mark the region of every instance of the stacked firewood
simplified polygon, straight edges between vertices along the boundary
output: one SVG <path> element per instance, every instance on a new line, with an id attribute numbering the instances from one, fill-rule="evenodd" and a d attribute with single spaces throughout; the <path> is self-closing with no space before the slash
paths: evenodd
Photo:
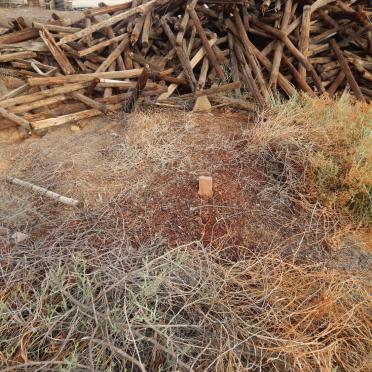
<path id="1" fill-rule="evenodd" d="M 22 18 L 15 19 L 8 31 L 0 36 L 0 68 L 3 84 L 13 89 L 0 96 L 0 114 L 3 118 L 0 128 L 9 125 L 17 125 L 24 134 L 119 110 L 129 111 L 141 103 L 175 106 L 203 95 L 208 95 L 213 102 L 251 109 L 255 107 L 240 98 L 252 96 L 257 108 L 264 108 L 273 95 L 280 94 L 291 96 L 299 89 L 312 96 L 324 94 L 331 96 L 347 91 L 363 102 L 372 99 L 372 28 L 370 23 L 371 9 L 359 5 L 359 1 L 322 0 L 132 0 L 119 5 L 109 6 L 102 3 L 98 8 L 86 10 L 73 20 L 63 19 L 53 13 L 51 20 L 44 24 L 36 22 L 30 24 Z"/>

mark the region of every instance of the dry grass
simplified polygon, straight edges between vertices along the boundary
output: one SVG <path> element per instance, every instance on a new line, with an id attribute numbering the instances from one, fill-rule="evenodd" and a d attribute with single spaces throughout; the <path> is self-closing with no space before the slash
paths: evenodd
<path id="1" fill-rule="evenodd" d="M 372 110 L 370 105 L 353 102 L 347 98 L 335 101 L 325 97 L 317 99 L 311 99 L 306 96 L 295 96 L 288 102 L 276 104 L 269 112 L 262 115 L 254 129 L 248 133 L 249 143 L 246 150 L 256 158 L 260 157 L 263 163 L 277 168 L 273 170 L 278 180 L 287 186 L 295 197 L 302 200 L 303 204 L 309 204 L 320 203 L 329 213 L 346 212 L 356 224 L 367 225 L 372 224 Z"/>
<path id="2" fill-rule="evenodd" d="M 41 140 L 29 141 L 16 148 L 18 154 L 8 173 L 84 201 L 82 210 L 61 209 L 59 205 L 9 185 L 1 187 L 0 217 L 11 230 L 28 232 L 31 238 L 19 246 L 0 236 L 0 369 L 7 371 L 38 370 L 74 371 L 78 370 L 101 371 L 141 370 L 154 371 L 194 370 L 216 371 L 260 370 L 265 371 L 369 371 L 371 360 L 371 277 L 368 271 L 331 269 L 326 248 L 335 248 L 334 234 L 345 229 L 345 213 L 354 224 L 369 224 L 365 206 L 355 215 L 349 204 L 368 184 L 368 137 L 367 106 L 298 97 L 286 104 L 277 104 L 253 125 L 240 116 L 227 113 L 223 116 L 165 112 L 149 112 L 137 114 L 114 125 L 88 128 L 78 134 L 62 137 L 53 132 Z M 210 200 L 201 200 L 197 195 L 197 176 L 206 173 L 213 174 L 215 196 Z M 332 179 L 322 176 L 331 162 L 339 167 Z M 356 110 L 355 121 L 349 123 Z"/>

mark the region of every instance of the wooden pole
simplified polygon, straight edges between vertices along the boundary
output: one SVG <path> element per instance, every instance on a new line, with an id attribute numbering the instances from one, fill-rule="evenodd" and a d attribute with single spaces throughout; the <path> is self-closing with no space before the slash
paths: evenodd
<path id="1" fill-rule="evenodd" d="M 357 99 L 365 103 L 365 99 L 361 91 L 359 86 L 356 81 L 350 68 L 341 50 L 334 39 L 330 39 L 330 44 L 340 64 L 341 68 L 344 73 L 349 84 Z"/>

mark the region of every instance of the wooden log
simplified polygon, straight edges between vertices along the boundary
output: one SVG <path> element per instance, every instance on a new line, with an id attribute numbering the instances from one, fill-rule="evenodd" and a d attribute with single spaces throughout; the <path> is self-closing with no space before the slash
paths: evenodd
<path id="1" fill-rule="evenodd" d="M 28 133 L 30 132 L 30 122 L 19 116 L 6 110 L 5 108 L 1 107 L 0 108 L 0 115 L 5 118 L 11 121 L 20 126 Z"/>
<path id="2" fill-rule="evenodd" d="M 138 14 L 143 14 L 151 10 L 157 1 L 158 0 L 150 0 L 150 1 L 140 6 L 130 9 L 125 12 L 111 17 L 107 19 L 92 25 L 91 27 L 82 30 L 70 35 L 66 36 L 59 41 L 58 45 L 65 44 L 69 42 L 77 40 L 92 33 L 100 30 L 105 27 L 110 26 L 118 22 L 128 18 L 133 15 Z"/>
<path id="3" fill-rule="evenodd" d="M 44 78 L 46 77 L 36 78 L 29 78 L 28 82 L 30 86 L 51 85 L 55 85 L 62 84 L 84 82 L 89 82 L 97 78 L 121 79 L 136 78 L 141 74 L 142 70 L 140 67 L 140 69 L 136 69 L 121 71 L 113 71 L 85 74 L 78 74 L 66 76 L 59 76 Z"/>
<path id="4" fill-rule="evenodd" d="M 69 84 L 71 85 L 66 85 L 55 88 L 40 91 L 40 92 L 30 94 L 7 99 L 0 101 L 0 107 L 6 108 L 17 105 L 22 104 L 30 103 L 44 98 L 67 93 L 84 88 L 88 84 Z"/>
<path id="5" fill-rule="evenodd" d="M 341 70 L 335 79 L 329 87 L 327 91 L 330 97 L 333 97 L 339 87 L 344 80 L 345 79 L 345 75 L 344 71 Z"/>
<path id="6" fill-rule="evenodd" d="M 234 38 L 231 32 L 228 32 L 228 43 L 230 51 L 230 61 L 232 76 L 232 80 L 235 82 L 240 82 L 240 76 L 237 58 L 236 57 L 234 43 Z M 240 95 L 240 88 L 235 88 L 235 93 L 236 95 Z"/>
<path id="7" fill-rule="evenodd" d="M 80 205 L 80 203 L 78 200 L 66 197 L 49 190 L 26 181 L 24 181 L 15 177 L 7 176 L 5 180 L 9 183 L 29 189 L 41 195 L 49 198 L 61 203 L 69 206 L 76 207 Z"/>
<path id="8" fill-rule="evenodd" d="M 98 102 L 91 98 L 90 98 L 83 94 L 75 91 L 70 93 L 71 97 L 72 97 L 78 101 L 82 102 L 83 103 L 87 106 L 98 110 L 104 113 L 107 113 L 107 107 L 103 104 Z"/>
<path id="9" fill-rule="evenodd" d="M 29 120 L 30 122 L 35 121 L 37 121 L 49 118 L 53 118 L 59 116 L 70 114 L 85 110 L 86 109 L 86 105 L 80 102 L 75 102 L 73 103 L 65 103 L 58 105 L 58 107 L 52 109 L 37 113 L 33 114 L 25 114 L 25 119 Z"/>
<path id="10" fill-rule="evenodd" d="M 290 61 L 285 55 L 281 55 L 284 62 L 295 79 L 300 88 L 305 92 L 314 97 L 315 95 L 314 91 L 311 88 L 307 83 L 305 78 L 297 70 Z"/>
<path id="11" fill-rule="evenodd" d="M 270 72 L 272 68 L 272 64 L 268 58 L 260 52 L 254 44 L 249 41 L 249 44 L 252 51 L 256 57 L 260 62 L 266 69 L 266 70 Z M 295 89 L 293 85 L 280 73 L 279 72 L 278 78 L 278 82 L 281 87 L 286 93 L 289 97 L 290 96 L 295 93 Z M 237 38 L 239 38 L 239 34 L 234 24 L 231 20 L 232 19 L 226 19 L 225 22 L 226 25 L 232 32 Z"/>
<path id="12" fill-rule="evenodd" d="M 38 130 L 58 126 L 65 124 L 74 122 L 92 117 L 101 115 L 101 111 L 96 109 L 91 109 L 65 115 L 54 118 L 50 118 L 37 121 L 32 121 L 31 126 L 34 130 Z"/>
<path id="13" fill-rule="evenodd" d="M 300 33 L 299 49 L 302 54 L 306 57 L 308 57 L 309 47 L 310 30 L 311 12 L 311 6 L 306 4 L 303 8 L 303 12 L 301 28 Z M 299 68 L 299 72 L 306 80 L 306 69 L 304 65 L 300 65 Z"/>
<path id="14" fill-rule="evenodd" d="M 45 24 L 37 22 L 33 22 L 32 25 L 35 28 L 39 30 L 41 30 L 44 28 L 48 30 L 49 31 L 59 32 L 66 33 L 73 33 L 77 32 L 81 30 L 81 28 L 62 26 L 55 24 Z"/>
<path id="15" fill-rule="evenodd" d="M 198 90 L 202 90 L 204 87 L 206 83 L 207 76 L 209 68 L 209 61 L 207 57 L 204 57 L 203 60 L 199 76 L 198 83 L 197 88 L 198 86 Z"/>
<path id="16" fill-rule="evenodd" d="M 175 98 L 177 99 L 194 98 L 206 95 L 214 95 L 222 93 L 228 91 L 240 88 L 240 82 L 234 82 L 232 83 L 228 83 L 217 86 L 207 89 L 201 90 L 191 93 L 181 95 Z"/>
<path id="17" fill-rule="evenodd" d="M 144 48 L 148 48 L 150 44 L 149 43 L 150 36 L 151 32 L 152 22 L 152 13 L 150 12 L 148 12 L 145 17 L 145 18 L 142 31 L 142 37 L 141 41 L 142 45 Z"/>
<path id="18" fill-rule="evenodd" d="M 264 109 L 266 102 L 265 98 L 260 91 L 252 74 L 252 72 L 251 67 L 247 64 L 243 51 L 243 47 L 240 46 L 238 42 L 235 42 L 235 52 L 238 60 L 241 66 L 241 69 L 245 78 L 245 80 L 253 96 L 256 100 L 260 107 Z"/>
<path id="19" fill-rule="evenodd" d="M 325 90 L 319 77 L 317 73 L 312 65 L 308 60 L 295 46 L 288 36 L 284 33 L 270 26 L 265 24 L 258 20 L 258 18 L 254 16 L 250 16 L 250 20 L 259 27 L 263 29 L 270 34 L 279 40 L 281 40 L 294 57 L 302 64 L 304 65 L 306 69 L 311 75 L 317 87 L 321 93 L 325 93 Z"/>
<path id="20" fill-rule="evenodd" d="M 100 79 L 98 84 L 97 85 L 98 87 L 103 88 L 111 87 L 112 88 L 117 88 L 128 89 L 135 88 L 137 84 L 136 82 L 132 81 L 113 80 L 111 79 Z M 148 81 L 146 85 L 147 90 L 148 89 L 155 89 L 160 87 L 158 84 Z"/>
<path id="21" fill-rule="evenodd" d="M 85 16 L 89 17 L 97 15 L 106 14 L 112 14 L 120 11 L 129 9 L 131 6 L 131 2 L 124 2 L 126 3 L 118 4 L 119 5 L 106 6 L 87 10 L 84 12 Z"/>
<path id="22" fill-rule="evenodd" d="M 108 69 L 127 47 L 129 43 L 129 37 L 127 33 L 123 39 L 119 44 L 110 54 L 101 65 L 97 68 L 96 73 L 104 72 Z"/>
<path id="23" fill-rule="evenodd" d="M 347 80 L 349 84 L 357 99 L 365 103 L 365 99 L 358 85 L 342 52 L 337 43 L 334 39 L 330 39 L 330 45 L 332 48 L 340 64 L 342 70 L 345 74 Z"/>
<path id="24" fill-rule="evenodd" d="M 14 61 L 18 59 L 22 59 L 33 58 L 37 57 L 37 55 L 35 52 L 29 51 L 23 51 L 21 52 L 17 52 L 8 54 L 4 54 L 0 55 L 0 62 L 9 62 Z"/>
<path id="25" fill-rule="evenodd" d="M 29 87 L 28 83 L 27 83 L 15 89 L 0 97 L 0 101 L 9 99 L 17 96 L 25 92 Z"/>
<path id="26" fill-rule="evenodd" d="M 81 50 L 77 52 L 79 57 L 82 57 L 87 55 L 101 50 L 115 43 L 123 40 L 123 39 L 128 37 L 128 35 L 127 34 L 123 34 L 110 39 L 108 39 L 94 45 L 88 48 Z"/>
<path id="27" fill-rule="evenodd" d="M 50 33 L 46 28 L 43 28 L 40 32 L 40 36 L 49 49 L 58 64 L 66 75 L 74 74 L 75 70 L 61 49 L 56 43 L 53 37 Z"/>
<path id="28" fill-rule="evenodd" d="M 190 61 L 182 46 L 177 46 L 176 43 L 176 39 L 171 30 L 165 19 L 163 17 L 162 24 L 164 32 L 167 36 L 172 47 L 175 48 L 175 51 L 182 66 L 184 70 L 187 81 L 188 80 L 191 90 L 194 91 L 197 84 L 196 78 L 195 78 L 192 67 L 191 66 Z"/>
<path id="29" fill-rule="evenodd" d="M 30 103 L 20 104 L 22 105 L 14 106 L 9 108 L 9 111 L 15 114 L 22 114 L 28 112 L 37 108 L 43 107 L 60 102 L 62 102 L 66 99 L 66 95 L 62 94 L 43 99 L 37 100 Z"/>
<path id="30" fill-rule="evenodd" d="M 192 6 L 188 5 L 187 10 L 193 22 L 197 32 L 202 42 L 209 60 L 211 64 L 214 68 L 215 69 L 218 76 L 222 81 L 225 81 L 225 76 L 223 71 L 217 60 L 217 58 L 211 46 L 210 45 L 204 30 L 197 14 L 195 10 Z"/>
<path id="31" fill-rule="evenodd" d="M 266 86 L 265 81 L 263 77 L 261 69 L 256 59 L 252 50 L 250 41 L 244 28 L 244 26 L 240 16 L 236 9 L 234 12 L 234 18 L 236 22 L 237 30 L 239 33 L 240 39 L 243 44 L 244 48 L 241 49 L 247 59 L 249 67 L 254 71 L 261 94 L 264 101 L 268 102 L 269 98 L 269 92 Z M 259 96 L 257 95 L 256 99 L 260 100 Z M 253 91 L 256 88 L 252 87 Z M 258 93 L 254 93 L 255 95 Z"/>
<path id="32" fill-rule="evenodd" d="M 276 43 L 274 55 L 270 77 L 269 82 L 269 87 L 273 86 L 276 90 L 278 76 L 284 47 L 284 43 L 278 40 L 277 39 Z M 281 27 L 281 31 L 286 34 L 287 34 L 288 25 L 290 20 L 292 7 L 292 0 L 287 0 L 282 20 Z"/>
<path id="33" fill-rule="evenodd" d="M 197 64 L 202 60 L 206 52 L 205 51 L 204 47 L 198 50 L 198 51 L 191 60 L 190 62 L 193 69 L 194 69 Z M 177 88 L 179 84 L 172 84 L 168 86 L 168 91 L 165 93 L 161 94 L 158 98 L 158 100 L 163 100 L 169 98 Z M 208 41 L 210 46 L 212 46 L 216 43 L 217 39 L 216 38 Z M 182 79 L 185 75 L 182 71 L 177 77 Z"/>
<path id="34" fill-rule="evenodd" d="M 0 44 L 9 44 L 16 43 L 29 40 L 34 39 L 39 37 L 39 32 L 37 29 L 33 28 L 28 28 L 23 30 L 0 36 Z"/>

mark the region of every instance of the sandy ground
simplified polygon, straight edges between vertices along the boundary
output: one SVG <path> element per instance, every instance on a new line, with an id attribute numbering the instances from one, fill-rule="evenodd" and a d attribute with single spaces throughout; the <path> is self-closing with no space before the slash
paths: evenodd
<path id="1" fill-rule="evenodd" d="M 27 23 L 31 23 L 32 21 L 41 22 L 45 22 L 49 20 L 52 13 L 56 13 L 63 18 L 70 19 L 76 18 L 82 13 L 78 11 L 53 11 L 45 9 L 37 8 L 12 8 L 12 9 L 0 7 L 0 27 L 7 27 L 9 21 L 14 19 L 18 17 L 23 17 Z"/>

